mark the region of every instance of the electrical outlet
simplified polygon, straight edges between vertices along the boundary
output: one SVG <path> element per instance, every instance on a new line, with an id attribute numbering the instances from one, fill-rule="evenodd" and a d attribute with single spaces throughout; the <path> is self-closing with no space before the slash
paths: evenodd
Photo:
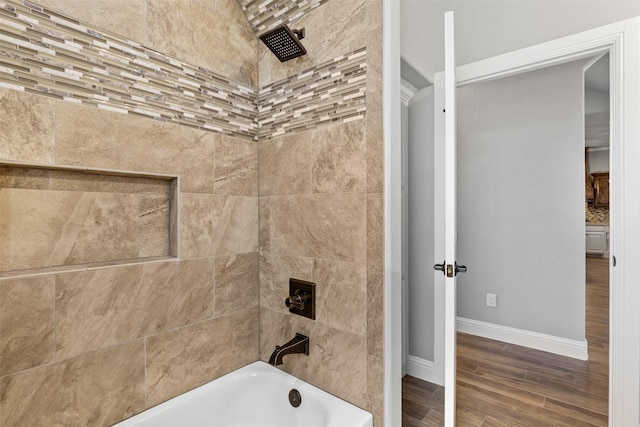
<path id="1" fill-rule="evenodd" d="M 496 294 L 488 293 L 487 292 L 486 299 L 486 305 L 489 307 L 493 307 L 495 308 L 497 304 L 497 299 Z"/>

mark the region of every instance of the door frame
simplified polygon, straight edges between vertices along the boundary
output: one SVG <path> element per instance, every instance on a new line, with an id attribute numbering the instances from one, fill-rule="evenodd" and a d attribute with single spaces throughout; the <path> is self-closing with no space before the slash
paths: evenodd
<path id="1" fill-rule="evenodd" d="M 474 83 L 496 79 L 589 57 L 601 53 L 610 52 L 611 88 L 611 133 L 610 176 L 612 192 L 610 196 L 611 255 L 617 259 L 617 267 L 610 266 L 609 426 L 639 425 L 640 376 L 640 290 L 635 285 L 640 282 L 640 273 L 634 270 L 633 265 L 640 255 L 640 170 L 636 165 L 640 164 L 640 126 L 637 119 L 640 115 L 640 50 L 640 17 L 622 21 L 455 68 L 458 87 Z M 434 274 L 436 290 L 435 312 L 442 313 L 443 299 L 438 300 L 441 278 Z M 437 219 L 442 217 L 439 207 L 443 201 L 437 198 L 443 193 L 436 190 L 434 203 Z M 435 225 L 434 243 L 443 242 L 442 227 Z M 437 359 L 442 342 L 436 342 L 435 367 L 443 365 Z M 444 317 L 436 318 L 436 331 L 444 327 Z M 442 258 L 443 248 L 435 246 L 436 259 Z M 441 177 L 436 175 L 436 189 L 442 186 Z M 438 72 L 435 77 L 436 87 L 442 76 Z M 436 119 L 436 137 L 441 135 Z"/>

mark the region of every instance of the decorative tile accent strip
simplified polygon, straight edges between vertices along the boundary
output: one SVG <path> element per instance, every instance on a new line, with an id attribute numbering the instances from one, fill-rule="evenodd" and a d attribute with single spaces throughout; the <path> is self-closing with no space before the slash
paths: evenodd
<path id="1" fill-rule="evenodd" d="M 193 66 L 157 52 L 128 39 L 96 30 L 75 20 L 26 1 L 20 2 L 0 0 L 0 87 L 19 90 L 126 114 L 137 115 L 230 135 L 254 139 L 257 132 L 256 111 L 257 94 L 255 89 L 216 74 L 201 67 Z"/>
<path id="2" fill-rule="evenodd" d="M 282 24 L 289 23 L 295 20 L 329 0 L 237 0 L 243 10 L 253 30 L 257 33 L 261 33 L 274 28 Z M 339 0 L 342 1 L 350 1 L 348 0 Z"/>
<path id="3" fill-rule="evenodd" d="M 365 97 L 366 93 L 366 49 L 362 48 L 349 54 L 335 58 L 303 72 L 260 89 L 258 97 L 258 139 L 270 138 L 290 132 L 303 131 L 325 123 L 332 123 L 338 121 L 345 122 L 362 119 L 366 111 Z"/>
<path id="4" fill-rule="evenodd" d="M 182 62 L 119 36 L 98 31 L 77 21 L 26 1 L 21 3 L 8 0 L 0 0 L 0 87 L 33 93 L 124 114 L 135 115 L 234 136 L 257 140 L 309 129 L 325 123 L 346 122 L 363 118 L 365 113 L 366 71 L 366 49 L 361 49 L 328 61 L 308 70 L 257 90 L 199 67 Z M 299 7 L 308 9 L 321 4 L 323 0 L 300 2 Z M 244 2 L 251 6 L 258 2 Z"/>

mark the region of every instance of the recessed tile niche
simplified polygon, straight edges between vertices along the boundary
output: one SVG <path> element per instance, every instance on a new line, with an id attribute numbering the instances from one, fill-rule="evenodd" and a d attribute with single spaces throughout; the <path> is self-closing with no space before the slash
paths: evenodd
<path id="1" fill-rule="evenodd" d="M 164 257 L 177 256 L 177 178 L 170 176 L 121 173 L 109 171 L 8 164 L 0 164 L 0 277 L 49 271 L 53 269 L 64 269 L 129 263 Z"/>

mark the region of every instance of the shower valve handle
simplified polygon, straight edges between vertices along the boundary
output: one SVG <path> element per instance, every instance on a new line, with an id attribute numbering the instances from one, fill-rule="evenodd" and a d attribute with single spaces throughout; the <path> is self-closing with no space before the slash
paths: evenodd
<path id="1" fill-rule="evenodd" d="M 300 290 L 298 290 L 295 295 L 290 296 L 285 300 L 285 304 L 287 308 L 295 308 L 299 310 L 304 310 L 305 304 L 309 300 L 310 295 Z"/>

